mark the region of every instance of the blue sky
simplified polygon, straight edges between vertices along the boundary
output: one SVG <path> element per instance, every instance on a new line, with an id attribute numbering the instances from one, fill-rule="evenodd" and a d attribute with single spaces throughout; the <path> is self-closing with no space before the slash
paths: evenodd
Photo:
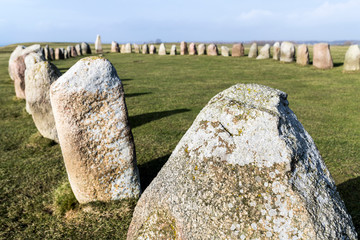
<path id="1" fill-rule="evenodd" d="M 160 39 L 165 42 L 176 41 L 240 41 L 263 40 L 325 40 L 329 41 L 338 40 L 360 40 L 360 0 L 307 0 L 269 1 L 261 0 L 243 1 L 239 0 L 207 1 L 172 0 L 164 1 L 157 0 L 145 1 L 130 0 L 126 1 L 104 0 L 89 0 L 85 1 L 73 0 L 64 0 L 60 1 L 50 0 L 0 0 L 1 11 L 0 18 L 0 44 L 35 41 L 68 42 L 73 41 L 78 42 L 83 41 L 94 42 L 96 34 L 100 34 L 103 42 L 110 42 L 114 40 L 120 42 L 142 42 Z"/>

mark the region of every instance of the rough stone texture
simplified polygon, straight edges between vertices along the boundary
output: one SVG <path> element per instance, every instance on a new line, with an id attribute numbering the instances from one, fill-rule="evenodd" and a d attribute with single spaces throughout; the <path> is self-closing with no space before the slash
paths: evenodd
<path id="1" fill-rule="evenodd" d="M 138 53 L 136 54 L 140 53 L 140 48 L 138 44 L 133 44 L 134 53 Z"/>
<path id="2" fill-rule="evenodd" d="M 205 55 L 206 53 L 206 45 L 204 44 L 199 44 L 197 48 L 198 54 L 199 55 Z"/>
<path id="3" fill-rule="evenodd" d="M 97 35 L 95 43 L 95 52 L 98 53 L 102 53 L 103 51 L 101 42 L 101 38 L 100 35 Z"/>
<path id="4" fill-rule="evenodd" d="M 184 55 L 188 54 L 188 50 L 187 43 L 183 41 L 180 43 L 180 55 Z"/>
<path id="5" fill-rule="evenodd" d="M 142 54 L 149 54 L 149 49 L 147 44 L 144 44 L 142 48 Z"/>
<path id="6" fill-rule="evenodd" d="M 207 55 L 212 56 L 217 56 L 218 54 L 218 49 L 216 44 L 209 44 L 207 48 Z"/>
<path id="7" fill-rule="evenodd" d="M 270 46 L 269 44 L 265 44 L 260 50 L 259 54 L 256 59 L 269 59 L 270 57 Z"/>
<path id="8" fill-rule="evenodd" d="M 20 56 L 21 56 L 23 51 L 26 47 L 22 45 L 18 45 L 11 54 L 9 59 L 8 70 L 9 75 L 12 80 L 14 80 L 13 73 L 13 64 L 16 59 Z"/>
<path id="9" fill-rule="evenodd" d="M 89 44 L 85 42 L 82 42 L 81 45 L 81 47 L 83 55 L 87 54 L 91 54 L 91 49 Z"/>
<path id="10" fill-rule="evenodd" d="M 156 54 L 156 47 L 154 45 L 150 45 L 149 54 Z"/>
<path id="11" fill-rule="evenodd" d="M 120 48 L 118 43 L 114 41 L 112 41 L 111 46 L 111 52 L 120 52 Z"/>
<path id="12" fill-rule="evenodd" d="M 67 46 L 66 51 L 67 49 L 68 54 L 68 58 L 72 57 L 71 56 L 71 50 L 72 46 Z"/>
<path id="13" fill-rule="evenodd" d="M 77 57 L 78 55 L 75 47 L 73 46 L 71 46 L 71 53 L 70 51 L 71 57 Z"/>
<path id="14" fill-rule="evenodd" d="M 197 54 L 197 50 L 196 45 L 195 43 L 190 43 L 188 49 L 188 50 L 189 55 L 196 55 Z"/>
<path id="15" fill-rule="evenodd" d="M 313 49 L 313 66 L 314 66 L 319 69 L 329 69 L 333 68 L 333 62 L 332 57 L 330 51 L 330 45 L 326 43 L 317 43 L 319 44 L 314 44 Z"/>
<path id="16" fill-rule="evenodd" d="M 176 45 L 172 45 L 170 51 L 170 55 L 176 55 L 177 53 Z"/>
<path id="17" fill-rule="evenodd" d="M 51 58 L 53 60 L 55 60 L 55 52 L 54 48 L 50 48 L 50 52 L 49 50 Z"/>
<path id="18" fill-rule="evenodd" d="M 159 47 L 158 55 L 166 55 L 166 49 L 164 43 L 161 43 Z"/>
<path id="19" fill-rule="evenodd" d="M 50 97 L 62 152 L 71 187 L 77 199 L 81 203 L 96 201 L 107 201 L 140 196 L 140 186 L 138 170 L 136 163 L 135 149 L 132 134 L 128 121 L 128 117 L 123 86 L 113 66 L 108 60 L 98 57 L 88 57 L 80 60 L 55 82 L 50 87 Z"/>
<path id="20" fill-rule="evenodd" d="M 55 51 L 55 60 L 64 59 L 64 57 L 63 50 L 60 48 L 56 48 Z"/>
<path id="21" fill-rule="evenodd" d="M 345 56 L 344 65 L 344 71 L 356 71 L 360 70 L 360 50 L 358 45 L 351 45 L 347 51 Z"/>
<path id="22" fill-rule="evenodd" d="M 26 76 L 25 80 L 26 82 L 25 86 L 26 100 L 26 107 L 29 112 L 32 116 L 35 125 L 40 133 L 43 137 L 51 139 L 58 142 L 58 138 L 54 118 L 50 101 L 50 97 L 49 93 L 51 84 L 58 79 L 61 75 L 60 71 L 56 67 L 56 66 L 46 61 L 42 61 L 37 63 L 26 69 Z"/>
<path id="23" fill-rule="evenodd" d="M 253 43 L 250 47 L 248 55 L 249 58 L 256 58 L 258 55 L 258 47 L 257 43 Z"/>
<path id="24" fill-rule="evenodd" d="M 83 55 L 82 48 L 81 49 L 81 44 L 76 44 L 75 47 L 78 57 L 79 56 Z"/>
<path id="25" fill-rule="evenodd" d="M 64 52 L 64 59 L 68 59 L 69 58 L 69 54 L 67 50 L 65 48 L 63 52 Z"/>
<path id="26" fill-rule="evenodd" d="M 292 62 L 294 61 L 295 53 L 295 47 L 293 43 L 287 42 L 283 42 L 281 43 L 280 56 L 280 61 L 283 62 Z"/>
<path id="27" fill-rule="evenodd" d="M 273 59 L 279 61 L 280 59 L 280 44 L 279 42 L 275 42 L 273 46 Z"/>
<path id="28" fill-rule="evenodd" d="M 356 239 L 356 233 L 350 217 L 346 212 L 345 206 L 336 190 L 335 184 L 320 155 L 312 139 L 288 106 L 287 95 L 280 91 L 265 86 L 250 84 L 246 85 L 238 84 L 216 95 L 200 113 L 190 128 L 183 137 L 166 163 L 152 182 L 146 189 L 137 203 L 129 229 L 127 239 L 287 239 Z"/>
<path id="29" fill-rule="evenodd" d="M 125 44 L 124 51 L 124 53 L 132 53 L 132 50 L 131 45 L 132 44 L 129 43 Z"/>
<path id="30" fill-rule="evenodd" d="M 225 46 L 221 46 L 221 55 L 227 57 L 229 56 L 229 48 Z"/>
<path id="31" fill-rule="evenodd" d="M 237 43 L 239 44 L 234 44 L 232 48 L 232 55 L 233 57 L 237 57 L 244 56 L 244 47 L 242 43 Z"/>
<path id="32" fill-rule="evenodd" d="M 125 46 L 126 45 L 122 44 L 120 50 L 121 53 L 125 53 Z"/>
<path id="33" fill-rule="evenodd" d="M 49 45 L 45 45 L 44 50 L 44 56 L 46 60 L 52 60 L 50 54 L 50 50 Z"/>
<path id="34" fill-rule="evenodd" d="M 308 65 L 309 63 L 309 53 L 308 48 L 306 44 L 302 44 L 298 46 L 296 56 L 296 63 L 300 65 Z"/>

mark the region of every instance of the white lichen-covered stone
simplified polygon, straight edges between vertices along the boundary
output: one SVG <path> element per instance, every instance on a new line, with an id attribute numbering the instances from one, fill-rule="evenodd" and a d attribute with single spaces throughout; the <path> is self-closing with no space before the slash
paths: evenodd
<path id="1" fill-rule="evenodd" d="M 50 101 L 50 85 L 58 79 L 61 75 L 60 71 L 58 70 L 56 66 L 52 64 L 47 61 L 41 61 L 34 64 L 30 67 L 26 69 L 25 85 L 26 101 L 26 107 L 28 111 L 32 116 L 35 125 L 40 133 L 43 137 L 51 139 L 58 142 L 58 138 L 54 118 Z M 29 55 L 26 60 L 31 56 Z"/>
<path id="2" fill-rule="evenodd" d="M 61 148 L 70 183 L 77 200 L 81 203 L 96 201 L 107 201 L 140 196 L 140 186 L 138 170 L 136 163 L 135 149 L 132 134 L 128 121 L 128 117 L 123 86 L 112 64 L 106 59 L 98 57 L 88 57 L 80 60 L 55 82 L 51 85 L 50 96 Z"/>
<path id="3" fill-rule="evenodd" d="M 161 43 L 159 47 L 158 55 L 166 55 L 166 48 L 164 44 L 165 43 Z"/>
<path id="4" fill-rule="evenodd" d="M 148 44 L 143 44 L 142 49 L 142 54 L 149 54 L 149 49 Z"/>
<path id="5" fill-rule="evenodd" d="M 95 49 L 96 53 L 102 53 L 103 51 L 102 46 L 101 39 L 100 35 L 97 35 L 95 43 Z"/>
<path id="6" fill-rule="evenodd" d="M 149 54 L 156 54 L 156 46 L 152 44 L 151 44 L 149 48 Z"/>
<path id="7" fill-rule="evenodd" d="M 124 45 L 124 52 L 121 53 L 132 53 L 132 50 L 131 45 L 132 44 L 128 43 Z"/>
<path id="8" fill-rule="evenodd" d="M 258 46 L 256 42 L 254 42 L 250 47 L 248 55 L 249 58 L 256 58 L 258 55 Z"/>
<path id="9" fill-rule="evenodd" d="M 311 138 L 288 106 L 287 95 L 283 92 L 265 86 L 250 84 L 238 84 L 216 95 L 199 114 L 190 128 L 182 138 L 167 162 L 144 192 L 137 204 L 129 230 L 127 239 L 291 239 L 356 239 L 356 233 L 350 217 L 346 212 L 345 206 L 336 190 L 335 184 Z"/>
<path id="10" fill-rule="evenodd" d="M 345 55 L 344 66 L 344 71 L 356 71 L 360 70 L 360 50 L 358 45 L 357 44 L 355 45 L 351 45 L 347 51 Z"/>
<path id="11" fill-rule="evenodd" d="M 140 53 L 140 48 L 138 44 L 133 44 L 134 53 Z"/>
<path id="12" fill-rule="evenodd" d="M 176 55 L 177 53 L 176 45 L 172 45 L 170 51 L 170 55 Z"/>
<path id="13" fill-rule="evenodd" d="M 306 44 L 302 44 L 298 46 L 296 56 L 296 63 L 300 65 L 308 65 L 310 60 L 309 59 L 309 53 L 308 48 Z"/>
<path id="14" fill-rule="evenodd" d="M 256 59 L 269 59 L 270 57 L 270 46 L 269 44 L 265 44 L 260 50 L 259 54 Z"/>
<path id="15" fill-rule="evenodd" d="M 283 62 L 293 62 L 295 57 L 295 47 L 293 43 L 289 42 L 283 42 L 281 43 L 280 52 L 280 61 Z"/>
<path id="16" fill-rule="evenodd" d="M 280 61 L 280 44 L 279 42 L 275 42 L 273 46 L 273 59 L 278 61 L 279 59 Z"/>
<path id="17" fill-rule="evenodd" d="M 198 54 L 199 55 L 205 55 L 206 53 L 206 45 L 202 43 L 200 44 L 199 44 L 197 48 Z"/>
<path id="18" fill-rule="evenodd" d="M 229 48 L 225 46 L 221 46 L 221 55 L 227 57 L 229 56 Z"/>

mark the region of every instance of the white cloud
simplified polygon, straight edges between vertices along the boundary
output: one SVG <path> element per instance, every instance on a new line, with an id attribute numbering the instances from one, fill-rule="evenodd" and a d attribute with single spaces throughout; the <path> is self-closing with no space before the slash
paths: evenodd
<path id="1" fill-rule="evenodd" d="M 274 15 L 271 11 L 259 9 L 254 9 L 248 12 L 241 13 L 237 18 L 237 20 L 241 20 L 241 21 L 245 20 L 246 21 L 253 20 L 257 20 L 269 17 L 271 17 Z"/>

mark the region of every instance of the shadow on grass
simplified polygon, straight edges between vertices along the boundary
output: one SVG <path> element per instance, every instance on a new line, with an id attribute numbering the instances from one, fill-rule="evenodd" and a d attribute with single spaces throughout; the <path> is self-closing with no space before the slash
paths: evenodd
<path id="1" fill-rule="evenodd" d="M 130 126 L 133 128 L 137 127 L 150 122 L 169 116 L 176 114 L 190 111 L 190 109 L 175 109 L 177 110 L 173 110 L 157 112 L 147 113 L 129 117 Z"/>
<path id="2" fill-rule="evenodd" d="M 124 78 L 126 79 L 121 79 L 122 83 L 124 81 L 130 81 L 134 79 L 128 78 Z"/>
<path id="3" fill-rule="evenodd" d="M 348 212 L 351 216 L 356 229 L 357 233 L 360 234 L 360 185 L 360 177 L 356 177 L 358 178 L 351 179 L 338 185 L 337 188 L 341 196 L 341 197 L 345 203 Z"/>
<path id="4" fill-rule="evenodd" d="M 151 94 L 151 92 L 145 92 L 143 93 L 137 93 L 125 94 L 125 98 L 127 98 L 139 96 L 144 95 Z"/>
<path id="5" fill-rule="evenodd" d="M 144 191 L 151 182 L 157 175 L 170 156 L 170 154 L 169 154 L 162 157 L 154 159 L 141 165 L 138 165 L 140 175 L 140 179 L 142 191 Z"/>
<path id="6" fill-rule="evenodd" d="M 333 66 L 336 67 L 340 67 L 344 65 L 344 63 L 335 63 L 334 61 Z"/>

